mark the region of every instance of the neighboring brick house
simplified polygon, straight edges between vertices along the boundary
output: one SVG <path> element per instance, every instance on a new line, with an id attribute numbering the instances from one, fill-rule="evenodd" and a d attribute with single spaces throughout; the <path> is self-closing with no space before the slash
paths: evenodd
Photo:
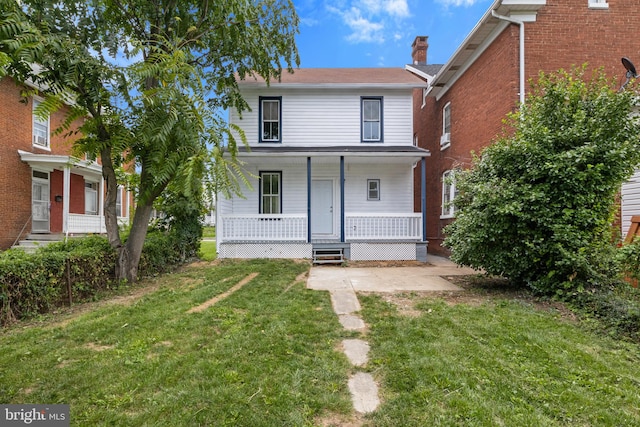
<path id="1" fill-rule="evenodd" d="M 457 168 L 470 167 L 472 151 L 478 153 L 501 133 L 506 114 L 516 110 L 530 89 L 529 80 L 536 79 L 541 70 L 548 73 L 588 63 L 588 71 L 603 66 L 606 73 L 624 83 L 626 70 L 621 63 L 622 56 L 640 63 L 640 38 L 633 36 L 635 29 L 640 28 L 640 0 L 496 0 L 490 7 L 445 65 L 427 65 L 427 37 L 418 37 L 414 43 L 413 64 L 407 65 L 407 69 L 426 79 L 430 85 L 425 92 L 415 90 L 414 95 L 415 138 L 419 146 L 432 152 L 427 161 L 427 216 L 426 237 L 429 242 L 429 252 L 447 254 L 447 250 L 441 246 L 444 235 L 442 229 L 455 218 L 455 209 L 445 202 L 455 194 L 455 182 L 445 178 Z M 414 184 L 416 189 L 414 206 L 420 210 L 420 177 L 416 174 Z M 625 194 L 623 190 L 623 231 L 628 225 L 628 216 L 625 212 Z"/>
<path id="2" fill-rule="evenodd" d="M 58 111 L 47 120 L 42 120 L 33 114 L 34 107 L 39 101 L 38 97 L 23 97 L 22 92 L 25 87 L 18 85 L 9 77 L 0 79 L 0 186 L 2 197 L 0 201 L 0 251 L 9 248 L 21 239 L 47 240 L 67 235 L 105 232 L 104 218 L 102 212 L 104 188 L 100 166 L 98 162 L 75 158 L 71 154 L 73 139 L 52 133 L 64 120 L 64 110 Z M 121 221 L 127 221 L 131 199 L 123 188 L 118 197 Z"/>

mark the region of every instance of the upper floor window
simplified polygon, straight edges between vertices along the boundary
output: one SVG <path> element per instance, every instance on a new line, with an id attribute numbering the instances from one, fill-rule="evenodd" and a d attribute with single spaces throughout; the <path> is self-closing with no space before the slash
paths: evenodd
<path id="1" fill-rule="evenodd" d="M 33 101 L 32 124 L 32 144 L 39 147 L 49 149 L 50 145 L 49 117 L 43 120 L 40 116 L 35 113 L 37 107 L 41 104 L 40 100 L 34 98 Z"/>
<path id="2" fill-rule="evenodd" d="M 259 209 L 261 214 L 282 214 L 282 203 L 281 190 L 282 172 L 259 172 L 260 184 L 260 205 Z"/>
<path id="3" fill-rule="evenodd" d="M 259 99 L 260 133 L 260 142 L 281 142 L 281 97 L 260 97 Z"/>
<path id="4" fill-rule="evenodd" d="M 588 4 L 589 8 L 596 9 L 608 9 L 609 5 L 607 1 L 608 0 L 588 0 Z"/>
<path id="5" fill-rule="evenodd" d="M 441 150 L 450 146 L 451 139 L 450 135 L 451 131 L 451 104 L 449 101 L 443 108 L 442 116 L 443 118 L 443 124 L 442 135 L 440 141 Z"/>
<path id="6" fill-rule="evenodd" d="M 361 126 L 361 138 L 363 142 L 383 142 L 383 97 L 361 97 L 361 117 L 362 121 Z"/>
<path id="7" fill-rule="evenodd" d="M 450 170 L 443 172 L 442 179 L 442 203 L 441 218 L 452 218 L 455 214 L 455 210 L 454 201 L 456 193 L 455 176 L 455 171 Z"/>

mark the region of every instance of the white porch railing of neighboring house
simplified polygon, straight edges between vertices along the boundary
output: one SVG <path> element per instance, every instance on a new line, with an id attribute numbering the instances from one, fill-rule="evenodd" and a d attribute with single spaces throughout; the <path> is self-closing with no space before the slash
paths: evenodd
<path id="1" fill-rule="evenodd" d="M 345 216 L 345 237 L 346 241 L 363 240 L 422 240 L 422 213 L 396 214 L 355 214 L 347 213 Z"/>
<path id="2" fill-rule="evenodd" d="M 245 242 L 273 241 L 298 241 L 307 242 L 307 220 L 306 215 L 264 215 L 223 215 L 218 226 L 218 234 L 221 242 L 230 241 Z M 345 216 L 345 240 L 350 241 L 359 241 L 422 240 L 422 215 L 418 213 L 386 214 L 347 214 Z"/>
<path id="3" fill-rule="evenodd" d="M 68 233 L 72 234 L 77 233 L 85 233 L 106 234 L 106 228 L 104 216 L 99 215 L 69 214 L 68 219 Z M 127 222 L 127 217 L 118 217 L 118 223 L 123 224 Z"/>
<path id="4" fill-rule="evenodd" d="M 260 215 L 226 215 L 222 217 L 222 227 L 218 225 L 221 229 L 221 241 L 307 241 L 307 220 L 306 215 L 284 214 L 262 214 Z"/>

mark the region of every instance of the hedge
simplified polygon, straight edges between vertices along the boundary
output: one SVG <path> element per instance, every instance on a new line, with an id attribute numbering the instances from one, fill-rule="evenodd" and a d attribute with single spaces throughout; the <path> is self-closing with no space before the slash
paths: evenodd
<path id="1" fill-rule="evenodd" d="M 57 242 L 41 248 L 30 254 L 18 249 L 11 249 L 0 253 L 0 324 L 5 325 L 17 320 L 29 318 L 50 311 L 54 308 L 80 301 L 94 300 L 103 291 L 117 288 L 120 284 L 115 281 L 116 254 L 104 236 L 92 236 L 87 238 L 71 239 L 66 242 Z M 171 232 L 150 231 L 147 236 L 139 266 L 139 277 L 146 277 L 169 271 L 187 260 L 186 254 L 193 254 L 194 250 L 185 251 L 185 244 Z"/>

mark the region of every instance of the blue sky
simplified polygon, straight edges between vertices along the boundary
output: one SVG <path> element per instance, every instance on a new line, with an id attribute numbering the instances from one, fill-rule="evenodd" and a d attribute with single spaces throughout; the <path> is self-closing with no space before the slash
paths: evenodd
<path id="1" fill-rule="evenodd" d="M 493 2 L 493 0 L 293 0 L 301 21 L 297 41 L 301 61 L 300 66 L 304 68 L 335 67 L 401 67 L 411 62 L 411 44 L 417 35 L 429 36 L 428 64 L 441 64 L 446 62 Z"/>

